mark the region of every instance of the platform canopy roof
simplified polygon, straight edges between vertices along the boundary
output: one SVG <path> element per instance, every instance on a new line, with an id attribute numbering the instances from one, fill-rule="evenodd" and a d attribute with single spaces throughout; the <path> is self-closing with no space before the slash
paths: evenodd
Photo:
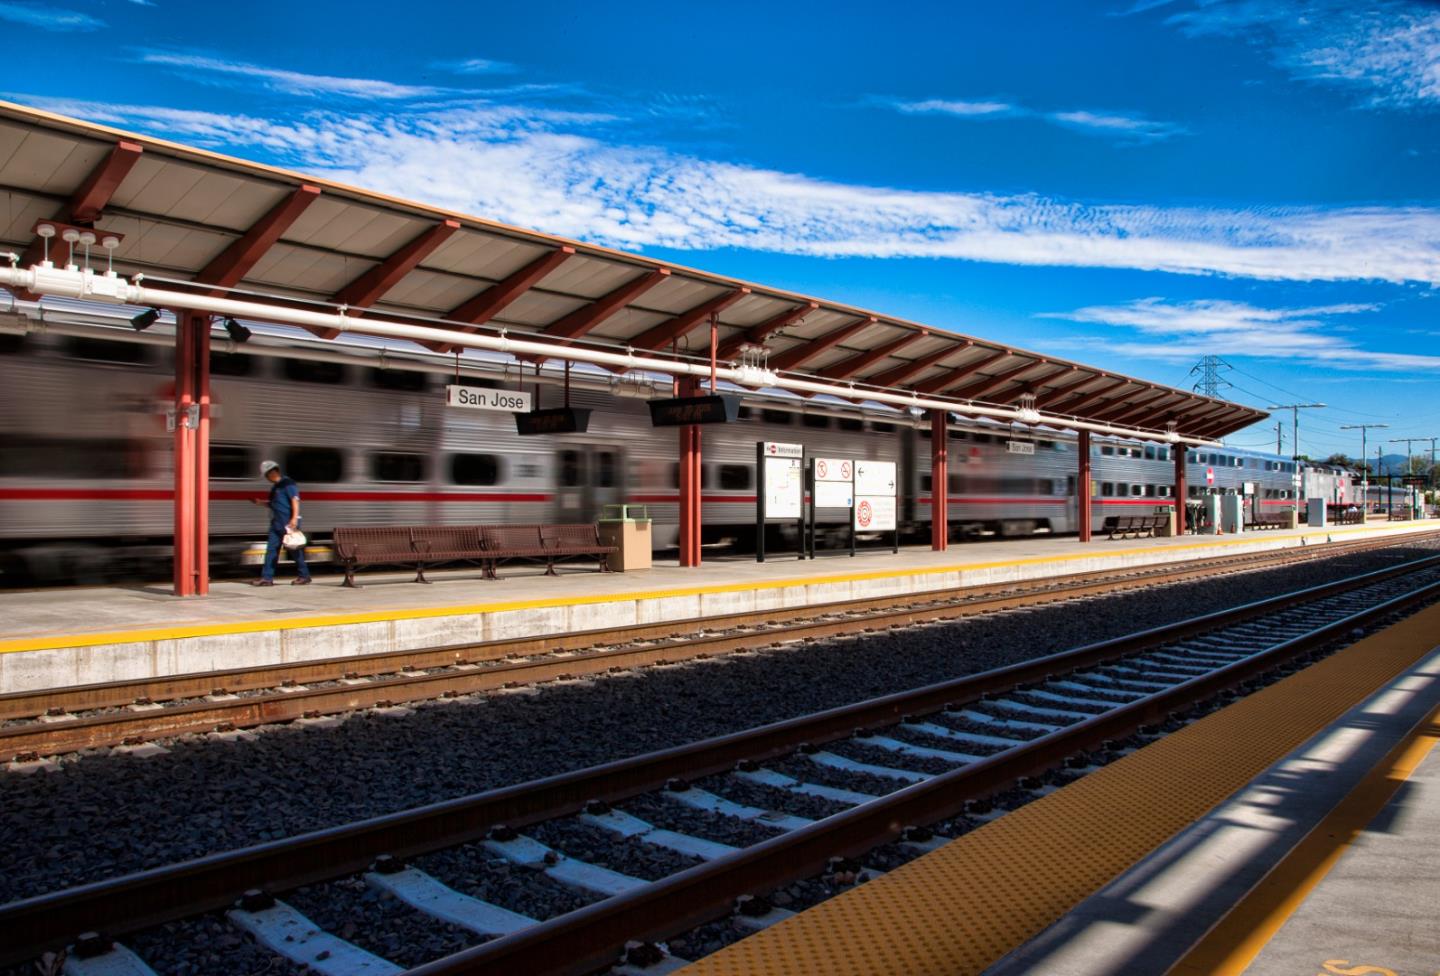
<path id="1" fill-rule="evenodd" d="M 378 314 L 441 319 L 456 330 L 503 327 L 565 341 L 604 342 L 638 350 L 708 356 L 710 316 L 718 317 L 720 359 L 733 361 L 746 345 L 765 348 L 768 368 L 834 383 L 873 387 L 1013 407 L 1028 395 L 1044 413 L 1163 432 L 1172 424 L 1181 437 L 1218 438 L 1265 417 L 1263 411 L 883 314 L 531 231 L 0 101 L 0 250 L 22 253 L 22 267 L 41 260 L 36 221 L 49 220 L 124 235 L 113 261 L 121 274 L 170 279 L 371 310 Z"/>

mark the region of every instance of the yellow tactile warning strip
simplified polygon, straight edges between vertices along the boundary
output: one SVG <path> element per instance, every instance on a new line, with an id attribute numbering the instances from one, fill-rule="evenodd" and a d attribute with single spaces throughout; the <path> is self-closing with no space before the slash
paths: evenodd
<path id="1" fill-rule="evenodd" d="M 1440 607 L 1435 605 L 1314 665 L 986 825 L 905 866 L 684 968 L 685 976 L 957 976 L 977 974 L 1049 926 L 1078 904 L 1436 647 L 1440 637 Z"/>
<path id="2" fill-rule="evenodd" d="M 1091 550 L 1007 560 L 890 569 L 631 592 L 620 592 L 501 602 L 355 612 L 264 620 L 250 620 L 147 628 L 0 640 L 0 654 L 30 651 L 136 643 L 222 635 L 285 631 L 298 629 L 479 614 L 724 593 L 752 590 L 759 591 L 910 576 L 921 576 L 1083 560 L 1214 549 L 1266 541 L 1253 535 L 1163 547 Z M 1287 537 L 1287 541 L 1307 543 L 1356 532 L 1407 534 L 1440 531 L 1426 522 L 1405 522 L 1380 528 L 1361 526 L 1329 529 Z"/>
<path id="3" fill-rule="evenodd" d="M 1440 742 L 1440 707 L 1416 725 L 1319 824 L 1203 937 L 1180 961 L 1167 971 L 1167 976 L 1239 976 L 1336 864 L 1358 836 Z"/>

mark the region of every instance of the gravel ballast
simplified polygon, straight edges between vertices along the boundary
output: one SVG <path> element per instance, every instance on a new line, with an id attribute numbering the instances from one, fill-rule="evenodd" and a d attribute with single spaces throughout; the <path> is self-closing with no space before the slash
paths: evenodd
<path id="1" fill-rule="evenodd" d="M 6 838 L 7 870 L 0 875 L 0 900 L 10 900 L 646 752 L 988 669 L 1435 553 L 1440 542 L 1418 542 L 1383 550 L 1316 561 L 1284 569 L 1241 573 L 1028 610 L 805 644 L 730 658 L 724 666 L 698 665 L 646 670 L 641 676 L 542 686 L 539 694 L 498 695 L 476 701 L 421 706 L 401 717 L 358 712 L 333 728 L 273 727 L 244 743 L 194 736 L 166 742 L 170 753 L 145 759 L 96 752 L 63 758 L 56 772 L 0 776 L 0 830 Z M 789 804 L 782 792 L 715 786 L 716 791 L 811 817 L 819 812 L 812 800 Z M 822 782 L 819 766 L 790 758 L 766 765 Z M 863 789 L 848 775 L 842 785 Z"/>

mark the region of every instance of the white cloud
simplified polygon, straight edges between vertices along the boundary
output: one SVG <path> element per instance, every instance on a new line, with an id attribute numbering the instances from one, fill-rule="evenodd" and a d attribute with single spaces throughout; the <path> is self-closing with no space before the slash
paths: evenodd
<path id="1" fill-rule="evenodd" d="M 716 161 L 650 146 L 609 143 L 595 127 L 607 117 L 475 101 L 396 114 L 317 112 L 276 120 L 157 108 L 24 98 L 55 111 L 179 135 L 235 151 L 263 149 L 270 159 L 363 187 L 537 229 L 623 248 L 663 247 L 692 250 L 727 248 L 836 257 L 926 257 L 1026 265 L 1118 268 L 1287 280 L 1376 280 L 1440 284 L 1440 210 L 1420 207 L 1218 209 L 1086 204 L 1034 195 L 912 191 L 827 181 L 800 174 Z"/>
<path id="2" fill-rule="evenodd" d="M 1196 7 L 1170 15 L 1166 20 L 1193 36 L 1212 34 L 1237 35 L 1272 47 L 1275 63 L 1296 78 L 1344 83 L 1369 92 L 1368 103 L 1377 106 L 1404 107 L 1440 104 L 1440 11 L 1435 5 L 1399 0 L 1379 0 L 1361 4 L 1330 0 L 1298 4 L 1274 0 L 1197 0 Z"/>
<path id="3" fill-rule="evenodd" d="M 1427 371 L 1440 367 L 1440 356 L 1368 350 L 1349 338 L 1333 319 L 1376 311 L 1380 307 L 1372 304 L 1341 304 L 1313 307 L 1267 308 L 1236 301 L 1218 300 L 1171 302 L 1152 297 L 1114 306 L 1092 306 L 1061 313 L 1043 313 L 1039 317 L 1110 326 L 1130 330 L 1133 339 L 1085 341 L 1087 348 L 1103 347 L 1108 352 L 1138 358 L 1184 363 L 1217 352 L 1227 356 L 1291 360 L 1337 369 L 1408 372 Z"/>
<path id="4" fill-rule="evenodd" d="M 491 59 L 477 58 L 472 58 L 464 60 L 444 63 L 443 67 L 456 73 L 463 74 L 486 74 L 509 73 L 516 71 L 516 66 L 510 63 Z"/>
<path id="5" fill-rule="evenodd" d="M 85 13 L 60 9 L 45 5 L 22 3 L 0 2 L 0 20 L 56 32 L 86 32 L 101 29 L 106 25 L 104 21 Z"/>
<path id="6" fill-rule="evenodd" d="M 191 54 L 150 51 L 141 53 L 139 60 L 144 63 L 204 72 L 233 79 L 256 81 L 274 90 L 294 95 L 338 95 L 353 98 L 391 100 L 432 96 L 443 93 L 445 89 L 429 86 L 402 85 L 380 80 L 307 74 L 300 72 L 271 68 L 244 62 Z"/>
<path id="7" fill-rule="evenodd" d="M 1036 119 L 1089 134 L 1121 137 L 1123 141 L 1158 141 L 1184 132 L 1183 127 L 1169 123 L 1153 121 L 1139 116 L 1102 111 L 1081 110 L 1042 112 L 1012 102 L 995 99 L 967 100 L 932 98 L 922 100 L 870 99 L 907 115 L 938 114 L 968 120 L 978 120 L 1009 117 Z"/>
<path id="8" fill-rule="evenodd" d="M 1015 105 L 998 101 L 975 101 L 940 99 L 928 99 L 917 101 L 897 101 L 892 103 L 894 108 L 905 114 L 945 114 L 963 117 L 981 117 L 1011 114 L 1017 111 Z"/>

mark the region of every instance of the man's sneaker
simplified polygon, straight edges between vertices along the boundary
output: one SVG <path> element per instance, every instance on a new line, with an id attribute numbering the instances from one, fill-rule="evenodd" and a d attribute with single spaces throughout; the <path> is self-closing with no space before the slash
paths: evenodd
<path id="1" fill-rule="evenodd" d="M 306 577 L 302 578 L 298 578 L 292 581 L 291 585 L 294 586 L 309 585 L 312 581 L 310 577 Z"/>
<path id="2" fill-rule="evenodd" d="M 249 581 L 251 586 L 273 586 L 275 585 L 273 580 L 265 579 L 257 579 Z"/>

